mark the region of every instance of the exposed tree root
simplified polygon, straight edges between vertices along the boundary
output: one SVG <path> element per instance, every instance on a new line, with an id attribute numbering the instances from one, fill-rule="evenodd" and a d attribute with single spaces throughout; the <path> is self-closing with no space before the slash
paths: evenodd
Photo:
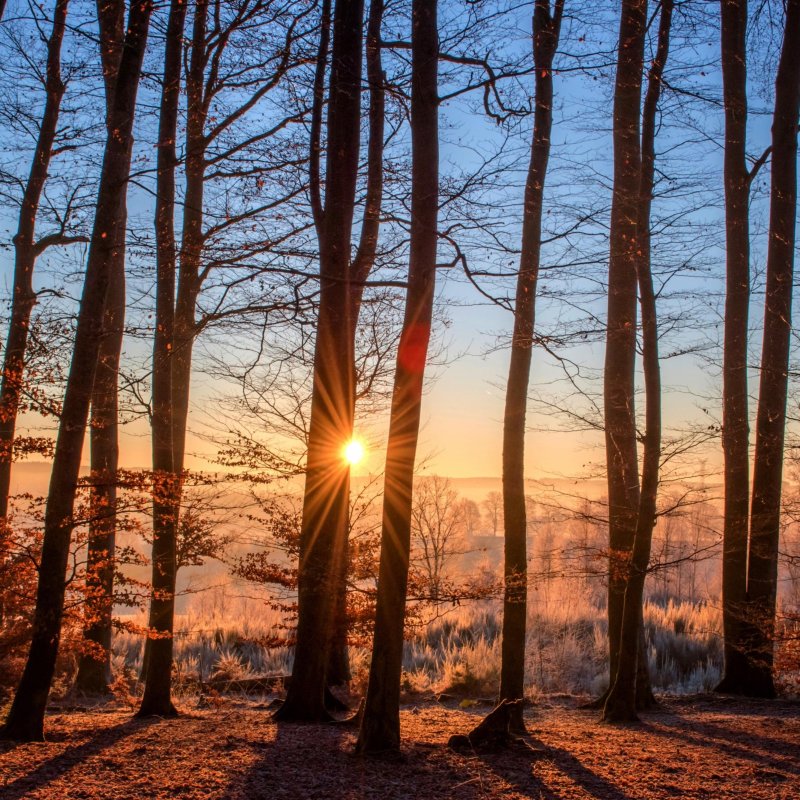
<path id="1" fill-rule="evenodd" d="M 363 697 L 359 704 L 357 711 L 344 719 L 337 719 L 332 724 L 344 727 L 350 727 L 359 728 L 364 714 L 365 700 Z"/>
<path id="2" fill-rule="evenodd" d="M 324 701 L 325 706 L 328 711 L 335 712 L 344 713 L 352 711 L 351 707 L 334 693 L 330 686 L 325 688 Z"/>
<path id="3" fill-rule="evenodd" d="M 578 706 L 578 710 L 602 710 L 605 706 L 608 697 L 610 693 L 610 686 L 597 698 L 588 702 Z"/>

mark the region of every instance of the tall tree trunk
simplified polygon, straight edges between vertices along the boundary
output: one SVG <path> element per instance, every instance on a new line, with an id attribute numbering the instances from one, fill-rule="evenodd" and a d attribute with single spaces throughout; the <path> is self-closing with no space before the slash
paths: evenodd
<path id="1" fill-rule="evenodd" d="M 151 422 L 153 471 L 153 524 L 152 587 L 149 627 L 157 638 L 148 638 L 143 672 L 145 688 L 138 716 L 173 716 L 177 713 L 171 699 L 171 681 L 173 650 L 174 598 L 177 566 L 176 556 L 183 450 L 176 464 L 174 419 L 179 416 L 185 421 L 185 413 L 180 416 L 177 400 L 184 401 L 173 396 L 173 372 L 177 373 L 176 362 L 185 357 L 185 342 L 181 346 L 181 352 L 176 355 L 175 292 L 176 250 L 174 219 L 175 209 L 175 174 L 177 163 L 176 146 L 184 32 L 187 7 L 185 0 L 172 0 L 168 21 L 158 143 L 155 229 L 157 242 L 156 319 L 153 349 L 153 413 Z M 192 59 L 194 81 L 190 96 L 190 115 L 197 110 L 199 101 L 197 73 L 204 74 L 204 56 L 197 48 L 204 50 L 206 5 L 197 4 L 195 12 Z M 191 322 L 193 327 L 195 301 L 192 297 Z M 196 122 L 189 127 L 196 133 Z"/>
<path id="2" fill-rule="evenodd" d="M 197 334 L 196 307 L 201 280 L 200 274 L 204 242 L 205 166 L 207 144 L 205 134 L 208 106 L 204 90 L 208 53 L 206 46 L 206 31 L 209 15 L 210 0 L 198 0 L 195 7 L 192 37 L 192 51 L 186 79 L 187 104 L 185 186 L 181 248 L 174 322 L 174 335 L 171 371 L 173 468 L 181 491 L 185 457 L 186 430 L 189 408 L 191 368 L 194 342 Z"/>
<path id="3" fill-rule="evenodd" d="M 365 45 L 367 74 L 370 95 L 369 116 L 369 133 L 367 157 L 367 181 L 363 215 L 358 246 L 351 268 L 350 299 L 352 308 L 351 325 L 351 335 L 355 337 L 357 323 L 367 280 L 374 266 L 380 229 L 380 217 L 383 193 L 383 165 L 385 118 L 385 78 L 383 70 L 381 52 L 381 30 L 384 8 L 384 0 L 371 0 Z"/>
<path id="4" fill-rule="evenodd" d="M 746 89 L 746 57 L 747 0 L 721 0 L 721 50 L 725 120 L 724 174 L 726 230 L 726 292 L 723 365 L 723 411 L 722 442 L 724 457 L 724 517 L 722 587 L 724 644 L 724 675 L 716 691 L 747 694 L 747 669 L 744 643 L 747 581 L 749 490 L 749 440 L 747 362 L 747 340 L 750 291 L 749 248 L 749 177 L 746 158 L 747 98 Z"/>
<path id="5" fill-rule="evenodd" d="M 639 506 L 639 485 L 634 384 L 637 314 L 636 241 L 641 163 L 639 129 L 644 42 L 646 26 L 646 0 L 625 0 L 622 5 L 614 102 L 614 181 L 611 216 L 607 330 L 604 381 L 604 408 L 609 507 L 609 579 L 608 586 L 609 664 L 612 681 L 618 670 L 625 588 L 636 531 Z"/>
<path id="6" fill-rule="evenodd" d="M 533 47 L 535 74 L 535 109 L 532 148 L 525 190 L 520 267 L 516 289 L 514 326 L 505 403 L 503 435 L 503 501 L 505 530 L 504 591 L 500 701 L 524 698 L 525 654 L 527 603 L 527 521 L 524 484 L 525 424 L 535 325 L 535 302 L 541 250 L 541 234 L 544 188 L 551 143 L 553 88 L 552 62 L 558 43 L 564 0 L 556 0 L 552 15 L 549 0 L 537 0 L 533 15 Z M 522 704 L 515 704 L 511 713 L 514 727 L 524 729 Z"/>
<path id="7" fill-rule="evenodd" d="M 378 241 L 383 189 L 383 165 L 385 114 L 385 94 L 380 39 L 384 0 L 371 0 L 365 47 L 367 72 L 370 95 L 366 193 L 358 249 L 351 265 L 350 299 L 351 353 L 355 353 L 356 332 L 365 286 L 374 265 Z M 348 682 L 351 677 L 347 641 L 347 578 L 349 539 L 348 529 L 337 570 L 336 584 L 337 588 L 333 635 L 329 657 L 327 681 L 330 685 L 339 685 Z M 355 415 L 356 374 L 354 363 L 352 380 L 353 394 L 353 420 Z M 349 502 L 349 479 L 345 487 Z"/>
<path id="8" fill-rule="evenodd" d="M 777 73 L 772 135 L 771 199 L 764 328 L 757 419 L 748 572 L 747 695 L 761 697 L 774 697 L 773 661 L 782 483 L 790 346 L 793 276 L 796 234 L 798 122 L 800 110 L 800 0 L 788 0 L 782 50 Z"/>
<path id="9" fill-rule="evenodd" d="M 115 564 L 117 484 L 118 460 L 118 374 L 124 331 L 125 305 L 125 253 L 127 209 L 123 196 L 118 236 L 107 297 L 103 335 L 101 339 L 91 404 L 90 449 L 91 487 L 91 507 L 87 553 L 87 595 L 85 607 L 84 640 L 91 645 L 82 653 L 75 682 L 75 690 L 87 694 L 106 694 L 111 677 L 111 656 L 113 588 Z M 114 94 L 124 38 L 125 4 L 123 0 L 112 2 L 99 1 L 97 10 L 100 32 L 100 51 L 105 84 L 106 126 L 111 125 Z"/>
<path id="10" fill-rule="evenodd" d="M 292 721 L 317 721 L 328 717 L 323 703 L 336 602 L 336 580 L 341 571 L 347 534 L 349 495 L 349 469 L 342 456 L 343 447 L 352 434 L 353 404 L 353 355 L 350 292 L 350 249 L 358 167 L 362 45 L 363 2 L 336 1 L 333 18 L 333 42 L 327 127 L 328 132 L 325 206 L 320 229 L 320 300 L 314 360 L 314 372 L 298 578 L 298 620 L 294 664 L 287 699 L 275 717 Z"/>
<path id="11" fill-rule="evenodd" d="M 95 219 L 78 319 L 75 342 L 60 421 L 46 511 L 32 638 L 28 659 L 2 734 L 5 739 L 42 740 L 44 715 L 59 644 L 65 591 L 65 577 L 72 529 L 75 494 L 104 317 L 113 253 L 117 246 L 122 204 L 120 199 L 126 192 L 133 142 L 132 132 L 138 83 L 152 9 L 151 0 L 144 0 L 131 6 L 115 95 L 113 119 L 104 154 Z"/>
<path id="12" fill-rule="evenodd" d="M 437 3 L 433 0 L 412 0 L 412 87 L 411 110 L 412 170 L 410 260 L 405 315 L 398 353 L 391 410 L 386 462 L 380 562 L 375 627 L 368 688 L 356 750 L 363 754 L 398 750 L 400 745 L 399 700 L 410 544 L 413 478 L 419 430 L 424 373 L 430 336 L 435 283 L 438 209 L 438 169 L 439 147 L 438 124 L 438 44 Z"/>
<path id="13" fill-rule="evenodd" d="M 25 359 L 31 314 L 36 301 L 32 280 L 35 262 L 40 251 L 35 239 L 36 220 L 41 196 L 47 177 L 65 85 L 62 81 L 60 58 L 67 17 L 68 0 L 56 0 L 52 31 L 48 42 L 45 84 L 46 99 L 30 170 L 22 200 L 16 234 L 13 239 L 15 255 L 11 316 L 4 356 L 0 389 L 0 526 L 6 524 L 16 422 L 24 376 Z M 0 533 L 0 553 L 5 552 L 6 533 L 4 529 Z"/>
<path id="14" fill-rule="evenodd" d="M 657 114 L 663 71 L 668 55 L 673 6 L 673 0 L 662 0 L 656 55 L 651 65 L 642 116 L 641 167 L 637 229 L 636 266 L 642 314 L 643 366 L 645 389 L 645 428 L 640 503 L 630 569 L 625 590 L 617 671 L 605 704 L 603 717 L 607 721 L 631 721 L 637 719 L 636 708 L 650 701 L 649 677 L 642 654 L 642 612 L 645 580 L 649 564 L 653 529 L 656 523 L 657 500 L 661 449 L 661 387 L 656 299 L 652 277 L 650 231 L 650 216 L 653 194 Z"/>
<path id="15" fill-rule="evenodd" d="M 81 656 L 74 689 L 85 694 L 107 694 L 111 675 L 111 657 L 113 590 L 115 567 L 117 489 L 119 452 L 118 435 L 118 377 L 124 330 L 125 300 L 125 276 L 124 271 L 126 214 L 124 209 L 120 211 L 119 242 L 113 256 L 105 317 L 91 402 L 90 448 L 91 494 L 87 566 L 84 640 L 92 644 Z"/>

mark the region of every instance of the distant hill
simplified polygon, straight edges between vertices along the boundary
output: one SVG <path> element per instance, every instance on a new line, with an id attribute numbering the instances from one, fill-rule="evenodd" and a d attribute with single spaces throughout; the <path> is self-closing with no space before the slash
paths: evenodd
<path id="1" fill-rule="evenodd" d="M 601 479 L 540 478 L 526 480 L 526 492 L 533 496 L 548 490 L 569 495 L 574 494 L 587 495 L 592 498 L 603 496 L 606 491 L 606 482 Z M 14 465 L 12 472 L 11 493 L 28 492 L 38 495 L 44 495 L 48 488 L 51 466 L 48 462 L 23 461 Z M 500 477 L 478 476 L 474 477 L 457 477 L 449 478 L 451 485 L 461 495 L 480 503 L 490 492 L 502 492 L 502 482 Z M 282 490 L 291 489 L 302 492 L 302 480 L 297 479 L 288 483 L 280 483 Z M 362 488 L 372 479 L 366 476 L 353 477 L 352 482 L 354 489 Z M 88 471 L 88 466 L 84 465 L 80 471 L 84 474 Z"/>
<path id="2" fill-rule="evenodd" d="M 47 492 L 52 464 L 48 462 L 31 462 L 23 461 L 14 464 L 12 469 L 10 491 L 12 495 L 27 492 L 36 495 L 43 495 Z"/>

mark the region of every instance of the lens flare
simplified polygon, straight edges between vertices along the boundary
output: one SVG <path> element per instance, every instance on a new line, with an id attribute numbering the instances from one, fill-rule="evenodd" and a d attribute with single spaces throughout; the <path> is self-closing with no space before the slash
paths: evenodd
<path id="1" fill-rule="evenodd" d="M 362 461 L 365 455 L 365 448 L 362 442 L 356 439 L 353 439 L 344 446 L 343 453 L 344 459 L 351 465 L 357 464 Z"/>

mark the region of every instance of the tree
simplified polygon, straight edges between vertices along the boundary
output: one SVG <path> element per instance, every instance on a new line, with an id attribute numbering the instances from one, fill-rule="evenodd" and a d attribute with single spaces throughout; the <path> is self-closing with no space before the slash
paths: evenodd
<path id="1" fill-rule="evenodd" d="M 746 694 L 746 658 L 743 638 L 747 580 L 749 493 L 749 434 L 747 368 L 747 343 L 750 294 L 750 265 L 749 196 L 752 177 L 747 165 L 747 62 L 746 37 L 748 14 L 746 0 L 721 0 L 721 52 L 725 117 L 724 174 L 726 234 L 726 289 L 723 364 L 723 398 L 722 443 L 724 458 L 724 488 L 725 496 L 722 581 L 724 648 L 724 674 L 717 691 Z"/>
<path id="2" fill-rule="evenodd" d="M 553 109 L 553 59 L 558 45 L 564 0 L 556 0 L 551 13 L 550 0 L 537 0 L 533 15 L 533 49 L 535 73 L 535 109 L 533 139 L 525 190 L 522 229 L 522 250 L 515 297 L 513 334 L 505 403 L 503 434 L 503 511 L 505 535 L 503 623 L 500 700 L 516 701 L 524 698 L 525 649 L 527 609 L 527 515 L 524 480 L 525 426 L 535 324 L 535 301 L 541 251 L 544 187 L 550 151 Z M 510 710 L 515 728 L 524 729 L 521 702 Z"/>
<path id="3" fill-rule="evenodd" d="M 338 586 L 337 577 L 344 567 L 349 498 L 349 470 L 341 451 L 352 434 L 352 400 L 354 392 L 350 246 L 358 168 L 362 45 L 363 2 L 336 1 L 333 14 L 333 40 L 327 127 L 326 189 L 324 213 L 315 201 L 320 244 L 320 293 L 317 326 L 298 580 L 298 624 L 292 679 L 286 700 L 275 716 L 280 720 L 315 721 L 328 718 L 324 703 L 328 662 Z"/>
<path id="4" fill-rule="evenodd" d="M 643 60 L 646 25 L 646 0 L 625 0 L 621 11 L 613 112 L 614 174 L 611 216 L 605 365 L 604 372 L 604 413 L 609 512 L 609 560 L 608 603 L 610 676 L 616 675 L 620 654 L 621 623 L 630 554 L 634 543 L 640 501 L 634 387 L 637 317 L 637 227 L 641 166 L 639 125 Z"/>
<path id="5" fill-rule="evenodd" d="M 451 486 L 449 480 L 437 475 L 416 480 L 416 484 L 411 513 L 411 527 L 413 539 L 420 549 L 419 558 L 430 600 L 435 603 L 440 600 L 448 562 L 455 555 L 461 551 L 458 544 L 459 533 L 464 521 L 462 505 L 458 501 L 458 496 Z"/>
<path id="6" fill-rule="evenodd" d="M 140 73 L 152 9 L 150 0 L 131 5 L 114 98 L 113 124 L 109 126 L 101 172 L 96 212 L 79 312 L 73 353 L 59 426 L 47 504 L 32 641 L 24 672 L 2 732 L 4 739 L 43 740 L 44 715 L 59 644 L 65 587 L 64 580 L 72 528 L 72 517 L 82 449 L 96 367 L 114 251 L 118 244 L 118 233 L 130 167 L 133 121 Z"/>
<path id="7" fill-rule="evenodd" d="M 648 570 L 653 532 L 657 519 L 657 501 L 661 452 L 661 382 L 658 343 L 658 321 L 651 265 L 650 214 L 653 196 L 657 113 L 664 69 L 668 54 L 673 7 L 673 0 L 662 0 L 659 24 L 657 50 L 649 71 L 648 84 L 642 115 L 641 172 L 639 183 L 639 211 L 636 236 L 636 269 L 642 313 L 642 345 L 646 408 L 641 489 L 636 527 L 624 596 L 616 674 L 612 675 L 611 686 L 602 715 L 605 721 L 630 721 L 636 719 L 637 695 L 641 698 L 644 689 L 649 695 L 647 664 L 642 655 L 642 608 L 645 580 Z M 642 677 L 648 686 L 636 688 Z"/>
<path id="8" fill-rule="evenodd" d="M 176 711 L 171 701 L 172 641 L 171 631 L 174 612 L 175 579 L 177 568 L 178 509 L 180 500 L 173 450 L 172 373 L 172 354 L 174 337 L 176 248 L 174 223 L 175 199 L 176 146 L 185 20 L 188 4 L 182 0 L 172 0 L 167 25 L 158 136 L 157 175 L 155 225 L 156 233 L 156 307 L 153 354 L 151 438 L 153 473 L 152 508 L 153 512 L 152 587 L 149 628 L 158 633 L 158 638 L 150 640 L 144 667 L 145 691 L 138 714 L 143 717 L 152 714 L 174 716 Z"/>
<path id="9" fill-rule="evenodd" d="M 747 581 L 747 635 L 745 639 L 747 667 L 743 684 L 749 696 L 774 697 L 773 662 L 784 449 L 788 387 L 793 277 L 796 238 L 798 123 L 800 106 L 800 0 L 788 0 L 780 59 L 775 84 L 775 100 L 773 116 L 770 215 L 764 326 L 756 433 Z"/>
<path id="10" fill-rule="evenodd" d="M 28 178 L 25 186 L 19 213 L 17 231 L 13 239 L 15 255 L 11 315 L 5 347 L 0 388 L 0 524 L 5 525 L 8 513 L 8 501 L 16 424 L 25 369 L 25 358 L 32 312 L 37 299 L 33 286 L 33 273 L 37 258 L 49 245 L 85 239 L 55 235 L 36 239 L 36 223 L 39 206 L 54 148 L 61 104 L 66 88 L 61 76 L 61 51 L 67 19 L 68 0 L 58 0 L 55 4 L 52 31 L 47 43 L 47 57 L 45 79 L 46 100 L 39 126 L 39 131 Z M 0 530 L 0 542 L 6 535 Z"/>
<path id="11" fill-rule="evenodd" d="M 381 51 L 381 29 L 384 7 L 384 0 L 371 0 L 365 45 L 367 74 L 369 90 L 367 169 L 366 188 L 358 247 L 350 267 L 349 317 L 351 342 L 350 349 L 353 359 L 350 404 L 350 439 L 352 435 L 357 399 L 358 370 L 356 360 L 356 339 L 366 285 L 375 263 L 380 229 L 380 220 L 383 189 L 383 168 L 385 113 L 385 93 Z M 351 677 L 347 645 L 347 576 L 349 528 L 342 535 L 344 542 L 337 567 L 336 596 L 332 637 L 326 676 L 327 684 L 338 685 L 347 682 Z M 349 479 L 340 486 L 349 504 L 350 487 Z"/>
<path id="12" fill-rule="evenodd" d="M 125 285 L 126 203 L 123 197 L 118 233 L 118 241 L 114 252 L 103 327 L 92 394 L 90 435 L 91 505 L 87 554 L 87 586 L 89 590 L 85 606 L 84 639 L 88 646 L 81 656 L 75 683 L 76 690 L 85 693 L 106 693 L 111 679 L 111 655 L 112 617 L 117 515 L 117 479 L 119 456 L 118 431 L 118 386 L 120 359 L 123 342 L 126 294 Z M 100 53 L 105 89 L 107 127 L 112 123 L 114 93 L 124 39 L 125 5 L 123 1 L 109 2 L 99 0 L 97 7 L 100 32 Z"/>
<path id="13" fill-rule="evenodd" d="M 479 534 L 480 529 L 481 517 L 480 510 L 477 503 L 473 500 L 469 498 L 462 498 L 460 501 L 460 511 L 464 524 L 465 534 L 469 539 Z"/>
<path id="14" fill-rule="evenodd" d="M 492 530 L 492 535 L 497 536 L 503 520 L 503 495 L 499 492 L 493 491 L 488 493 L 483 502 L 483 505 L 486 510 Z"/>
<path id="15" fill-rule="evenodd" d="M 773 696 L 772 663 L 782 469 L 784 440 L 791 299 L 784 285 L 792 280 L 796 185 L 797 67 L 794 52 L 796 9 L 788 3 L 776 88 L 771 144 L 748 170 L 746 148 L 747 97 L 746 90 L 747 2 L 723 2 L 721 7 L 723 79 L 726 119 L 725 166 L 727 254 L 726 332 L 723 372 L 723 449 L 725 456 L 725 528 L 723 542 L 723 587 L 724 675 L 716 691 L 755 696 Z M 749 245 L 749 197 L 753 180 L 771 153 L 773 160 L 765 311 L 752 498 L 749 494 L 749 429 L 747 383 L 747 341 L 750 292 Z"/>
<path id="16" fill-rule="evenodd" d="M 399 750 L 399 697 L 410 544 L 413 476 L 419 430 L 423 381 L 432 319 L 437 251 L 439 126 L 437 3 L 433 0 L 412 0 L 412 81 L 411 114 L 412 164 L 410 257 L 405 317 L 398 352 L 387 449 L 378 590 L 374 639 L 368 686 L 356 750 L 362 754 Z"/>
<path id="17" fill-rule="evenodd" d="M 280 185 L 278 197 L 256 205 L 246 194 L 234 212 L 237 182 L 254 175 L 257 190 L 265 183 L 258 168 L 246 163 L 248 155 L 303 115 L 287 109 L 277 123 L 255 133 L 240 130 L 250 113 L 268 93 L 277 87 L 296 61 L 297 26 L 309 9 L 293 14 L 290 7 L 270 0 L 250 0 L 233 6 L 217 0 L 200 0 L 195 4 L 186 78 L 185 188 L 182 209 L 182 232 L 176 265 L 174 224 L 164 221 L 174 213 L 174 162 L 172 154 L 163 152 L 159 172 L 164 192 L 157 211 L 158 294 L 159 318 L 154 345 L 158 409 L 154 424 L 154 456 L 158 464 L 154 484 L 154 548 L 150 627 L 152 632 L 145 649 L 145 694 L 140 714 L 175 714 L 169 695 L 177 561 L 175 557 L 183 483 L 194 343 L 201 332 L 211 324 L 245 314 L 267 314 L 285 305 L 281 300 L 247 304 L 246 308 L 227 303 L 235 287 L 269 271 L 258 265 L 258 255 L 269 250 L 271 245 L 248 231 L 248 242 L 232 244 L 237 227 L 251 226 L 259 216 L 285 202 L 298 191 Z M 204 313 L 199 302 L 213 275 L 218 275 L 216 298 Z M 174 99 L 170 95 L 163 143 L 170 141 Z M 176 56 L 170 52 L 170 82 L 179 80 L 175 65 Z M 240 60 L 240 49 L 248 51 L 248 58 Z M 157 650 L 156 663 L 150 668 L 151 658 Z M 221 207 L 210 206 L 212 200 L 220 201 Z M 235 273 L 225 279 L 225 268 Z"/>

